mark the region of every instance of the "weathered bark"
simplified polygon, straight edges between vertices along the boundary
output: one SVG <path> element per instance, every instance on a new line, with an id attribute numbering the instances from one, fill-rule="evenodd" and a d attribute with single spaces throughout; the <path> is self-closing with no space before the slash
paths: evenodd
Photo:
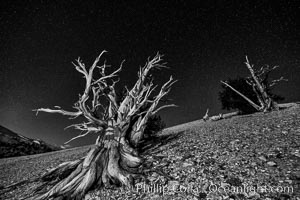
<path id="1" fill-rule="evenodd" d="M 258 76 L 256 75 L 254 71 L 253 66 L 251 66 L 249 61 L 247 57 L 246 56 L 246 61 L 245 63 L 251 75 L 252 80 L 251 82 L 253 89 L 253 90 L 256 94 L 258 99 L 261 104 L 261 107 L 258 109 L 261 110 L 266 111 L 271 109 L 272 100 L 266 92 L 266 87 L 264 86 L 263 85 L 262 81 L 260 81 Z"/>
<path id="2" fill-rule="evenodd" d="M 209 109 L 207 109 L 205 115 L 203 116 L 203 120 L 206 121 L 209 119 L 209 114 L 208 116 Z"/>
<path id="3" fill-rule="evenodd" d="M 133 183 L 133 178 L 139 174 L 139 168 L 142 164 L 142 160 L 134 149 L 129 146 L 119 129 L 119 127 L 109 127 L 106 131 L 104 137 L 100 140 L 90 150 L 85 158 L 70 162 L 64 163 L 44 175 L 41 178 L 44 183 L 40 187 L 36 188 L 36 195 L 30 199 L 40 200 L 53 199 L 82 199 L 86 193 L 88 191 L 93 188 L 102 187 L 102 186 L 107 187 L 113 185 L 124 185 L 130 187 Z"/>
<path id="4" fill-rule="evenodd" d="M 101 55 L 106 52 L 104 50 L 96 59 L 91 67 L 88 70 L 79 58 L 77 61 L 76 70 L 83 74 L 86 82 L 85 88 L 83 93 L 73 107 L 77 111 L 66 111 L 57 106 L 54 109 L 44 108 L 37 109 L 36 112 L 58 113 L 64 115 L 70 116 L 72 118 L 83 117 L 87 120 L 85 122 L 68 126 L 86 132 L 71 139 L 68 142 L 87 135 L 92 132 L 98 134 L 99 136 L 94 147 L 90 150 L 85 158 L 70 162 L 64 163 L 42 176 L 40 180 L 44 183 L 36 188 L 33 199 L 82 199 L 90 189 L 100 187 L 106 187 L 112 185 L 123 185 L 129 187 L 133 182 L 133 178 L 141 173 L 141 167 L 143 160 L 136 150 L 142 139 L 146 124 L 150 116 L 162 109 L 173 105 L 165 105 L 157 108 L 160 101 L 165 95 L 169 93 L 171 87 L 174 82 L 172 77 L 162 86 L 159 92 L 156 96 L 149 98 L 156 87 L 151 81 L 147 81 L 147 76 L 152 69 L 165 67 L 159 62 L 163 61 L 158 53 L 153 59 L 148 61 L 144 67 L 139 69 L 138 79 L 132 89 L 127 91 L 126 96 L 121 103 L 117 103 L 114 86 L 117 81 L 113 80 L 117 73 L 121 71 L 122 65 L 115 71 L 108 75 L 105 74 L 106 65 L 98 66 Z M 100 69 L 100 78 L 96 79 L 92 76 L 95 68 Z M 101 96 L 107 101 L 107 105 L 102 105 Z M 102 113 L 99 115 L 95 114 L 101 108 Z M 88 101 L 91 96 L 92 102 Z M 147 109 L 143 109 L 146 105 Z"/>
<path id="5" fill-rule="evenodd" d="M 249 77 L 247 83 L 252 86 L 253 91 L 256 95 L 257 99 L 260 104 L 261 105 L 258 105 L 234 88 L 227 83 L 222 81 L 221 82 L 239 95 L 243 98 L 253 107 L 258 111 L 262 111 L 265 112 L 273 110 L 278 110 L 279 108 L 277 102 L 274 101 L 267 92 L 267 88 L 270 88 L 275 85 L 279 82 L 284 80 L 286 81 L 287 80 L 282 77 L 281 78 L 276 80 L 273 80 L 270 85 L 267 82 L 268 76 L 270 72 L 278 67 L 279 66 L 273 66 L 275 67 L 271 68 L 268 66 L 263 66 L 259 71 L 255 71 L 253 65 L 251 65 L 246 55 L 246 61 L 245 63 L 249 71 L 251 76 Z"/>

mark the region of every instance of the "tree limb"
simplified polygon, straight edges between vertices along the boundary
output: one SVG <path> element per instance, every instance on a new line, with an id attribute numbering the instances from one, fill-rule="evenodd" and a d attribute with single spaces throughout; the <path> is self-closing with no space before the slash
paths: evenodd
<path id="1" fill-rule="evenodd" d="M 220 82 L 222 83 L 228 87 L 239 95 L 243 98 L 249 103 L 250 103 L 250 105 L 254 107 L 257 111 L 260 111 L 261 108 L 251 100 L 241 93 L 227 83 L 223 81 Z"/>

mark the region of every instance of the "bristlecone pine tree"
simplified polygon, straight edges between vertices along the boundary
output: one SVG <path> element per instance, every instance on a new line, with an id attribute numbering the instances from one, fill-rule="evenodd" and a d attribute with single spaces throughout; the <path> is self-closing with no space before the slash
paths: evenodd
<path id="1" fill-rule="evenodd" d="M 122 65 L 115 71 L 109 74 L 106 74 L 107 65 L 97 66 L 101 57 L 106 51 L 103 51 L 96 59 L 89 70 L 79 58 L 73 63 L 77 71 L 82 74 L 86 82 L 83 94 L 79 96 L 79 100 L 74 105 L 74 111 L 66 111 L 57 106 L 55 109 L 43 108 L 35 110 L 37 112 L 57 113 L 68 116 L 71 118 L 84 117 L 86 121 L 80 124 L 74 124 L 70 126 L 85 132 L 69 140 L 85 136 L 93 132 L 99 134 L 95 144 L 84 158 L 73 161 L 63 163 L 43 175 L 41 179 L 44 183 L 36 189 L 33 199 L 82 199 L 88 191 L 93 188 L 117 185 L 131 186 L 135 177 L 141 172 L 141 166 L 144 161 L 139 155 L 136 148 L 143 137 L 144 130 L 149 117 L 155 114 L 160 110 L 166 107 L 174 106 L 173 104 L 169 105 L 158 106 L 161 99 L 168 94 L 174 81 L 172 77 L 162 86 L 156 96 L 152 95 L 156 88 L 149 76 L 153 69 L 165 68 L 161 55 L 157 54 L 153 59 L 149 59 L 145 66 L 139 69 L 137 80 L 133 87 L 127 91 L 125 97 L 121 102 L 117 103 L 116 99 L 115 86 L 117 74 L 121 71 Z M 94 74 L 94 70 L 99 70 L 99 74 Z M 144 109 L 146 104 L 148 105 L 146 110 Z"/>
<path id="2" fill-rule="evenodd" d="M 243 94 L 227 83 L 223 81 L 220 82 L 225 85 L 235 92 L 247 101 L 252 107 L 258 111 L 262 111 L 265 112 L 273 110 L 278 110 L 279 108 L 277 103 L 271 95 L 269 91 L 271 87 L 275 86 L 278 82 L 283 81 L 288 81 L 282 77 L 279 78 L 270 82 L 268 80 L 270 72 L 279 67 L 277 66 L 271 67 L 267 65 L 262 66 L 259 70 L 255 70 L 253 65 L 251 65 L 246 55 L 246 61 L 245 63 L 249 71 L 251 76 L 247 77 L 246 80 L 248 84 L 252 87 L 253 91 L 256 95 L 259 105 L 258 104 L 254 102 Z"/>

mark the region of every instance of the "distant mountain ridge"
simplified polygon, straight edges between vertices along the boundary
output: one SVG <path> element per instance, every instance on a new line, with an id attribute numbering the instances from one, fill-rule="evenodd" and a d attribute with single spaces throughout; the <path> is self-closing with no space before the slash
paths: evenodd
<path id="1" fill-rule="evenodd" d="M 37 139 L 32 139 L 16 133 L 0 125 L 0 158 L 3 158 L 19 156 L 36 154 L 48 152 L 53 151 L 60 150 L 63 148 L 53 145 L 49 144 L 41 140 Z"/>

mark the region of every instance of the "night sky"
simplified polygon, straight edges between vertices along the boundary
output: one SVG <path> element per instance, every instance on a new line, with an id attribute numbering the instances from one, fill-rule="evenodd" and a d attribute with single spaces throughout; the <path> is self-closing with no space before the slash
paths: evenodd
<path id="1" fill-rule="evenodd" d="M 41 113 L 36 117 L 32 109 L 43 107 L 52 107 L 57 105 L 70 110 L 74 102 L 78 100 L 78 94 L 83 92 L 85 81 L 70 62 L 79 57 L 89 66 L 103 49 L 108 50 L 105 59 L 116 69 L 124 58 L 124 67 L 120 75 L 121 80 L 116 87 L 131 86 L 136 81 L 138 66 L 143 66 L 149 56 L 154 56 L 159 50 L 170 69 L 154 72 L 156 83 L 164 83 L 172 74 L 177 81 L 168 97 L 179 107 L 165 109 L 160 114 L 169 127 L 170 126 L 198 119 L 204 115 L 206 109 L 210 107 L 210 115 L 222 112 L 217 93 L 221 90 L 220 80 L 248 75 L 244 63 L 246 54 L 258 68 L 263 64 L 280 65 L 272 77 L 278 78 L 282 75 L 289 80 L 275 88 L 273 92 L 286 97 L 285 102 L 300 101 L 300 60 L 299 13 L 299 0 L 290 1 L 156 1 L 152 3 L 141 1 L 85 1 L 78 2 L 70 1 L 12 1 L 1 1 L 0 6 L 0 125 L 31 138 L 38 138 L 54 144 L 60 145 L 80 132 L 71 129 L 64 131 L 64 127 L 78 121 L 70 121 L 64 116 L 57 114 Z M 71 142 L 73 146 L 88 144 L 94 142 L 95 136 Z"/>

